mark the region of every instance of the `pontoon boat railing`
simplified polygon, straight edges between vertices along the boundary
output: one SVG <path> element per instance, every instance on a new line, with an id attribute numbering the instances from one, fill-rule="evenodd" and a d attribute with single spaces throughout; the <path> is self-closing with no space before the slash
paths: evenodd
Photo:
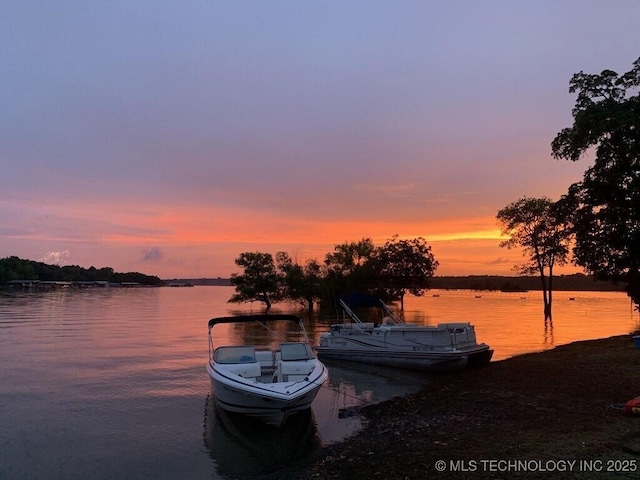
<path id="1" fill-rule="evenodd" d="M 404 322 L 393 312 L 389 306 L 385 304 L 381 299 L 377 299 L 383 311 L 384 317 L 390 317 L 394 324 L 403 324 Z M 353 319 L 356 323 L 363 324 L 363 323 L 356 314 L 355 314 L 344 300 L 340 299 L 339 302 L 343 309 L 346 314 Z"/>

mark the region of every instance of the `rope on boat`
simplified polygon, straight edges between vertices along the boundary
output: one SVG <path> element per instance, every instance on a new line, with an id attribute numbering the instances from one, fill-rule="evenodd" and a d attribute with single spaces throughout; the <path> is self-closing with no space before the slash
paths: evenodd
<path id="1" fill-rule="evenodd" d="M 283 336 L 279 333 L 270 328 L 265 324 L 261 322 L 256 320 L 256 323 L 263 327 L 264 328 L 268 331 L 273 334 L 281 340 L 286 342 L 287 340 L 287 338 Z"/>

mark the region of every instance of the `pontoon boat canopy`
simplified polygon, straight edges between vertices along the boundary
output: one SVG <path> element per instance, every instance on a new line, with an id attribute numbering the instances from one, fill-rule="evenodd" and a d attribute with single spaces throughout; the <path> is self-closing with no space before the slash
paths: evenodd
<path id="1" fill-rule="evenodd" d="M 253 322 L 267 322 L 280 320 L 281 321 L 290 321 L 299 324 L 303 321 L 301 318 L 295 315 L 283 314 L 263 314 L 259 315 L 243 315 L 228 317 L 220 317 L 209 320 L 208 325 L 211 329 L 214 325 L 224 323 Z"/>

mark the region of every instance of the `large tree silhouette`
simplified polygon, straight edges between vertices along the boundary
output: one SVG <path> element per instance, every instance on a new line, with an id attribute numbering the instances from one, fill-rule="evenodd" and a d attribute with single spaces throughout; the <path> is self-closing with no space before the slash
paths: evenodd
<path id="1" fill-rule="evenodd" d="M 575 236 L 574 258 L 576 263 L 598 278 L 618 282 L 627 282 L 627 293 L 637 306 L 640 302 L 640 99 L 637 90 L 640 85 L 640 58 L 635 61 L 631 70 L 621 75 L 607 69 L 598 74 L 587 74 L 581 71 L 573 76 L 570 82 L 570 92 L 578 94 L 573 112 L 574 124 L 562 130 L 552 142 L 552 152 L 555 158 L 577 161 L 589 151 L 595 150 L 594 165 L 586 170 L 583 181 L 572 185 L 562 201 L 574 211 L 573 220 Z"/>

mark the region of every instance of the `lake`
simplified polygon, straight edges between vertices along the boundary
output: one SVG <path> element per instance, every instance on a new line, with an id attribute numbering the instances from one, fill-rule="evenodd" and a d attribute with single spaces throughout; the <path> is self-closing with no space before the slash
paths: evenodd
<path id="1" fill-rule="evenodd" d="M 75 290 L 0 293 L 0 479 L 218 479 L 253 476 L 268 473 L 301 460 L 323 445 L 342 440 L 357 431 L 363 424 L 348 408 L 416 391 L 429 382 L 428 374 L 392 371 L 382 368 L 328 364 L 330 377 L 309 412 L 277 431 L 216 410 L 205 365 L 207 360 L 207 321 L 214 316 L 262 312 L 260 303 L 240 305 L 225 303 L 234 291 L 232 287 L 196 287 Z M 638 327 L 638 317 L 625 294 L 616 292 L 555 292 L 553 325 L 543 323 L 541 293 L 483 293 L 462 291 L 430 291 L 423 297 L 406 297 L 404 317 L 411 323 L 429 324 L 447 321 L 471 321 L 476 327 L 478 339 L 494 347 L 494 361 L 575 341 L 624 334 Z M 307 321 L 312 342 L 327 328 L 325 320 Z M 277 304 L 273 310 L 297 313 L 294 306 Z"/>

